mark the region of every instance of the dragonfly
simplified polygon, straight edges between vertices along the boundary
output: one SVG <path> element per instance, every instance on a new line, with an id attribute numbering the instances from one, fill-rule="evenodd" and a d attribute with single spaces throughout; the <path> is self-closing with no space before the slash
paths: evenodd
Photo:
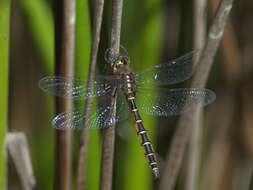
<path id="1" fill-rule="evenodd" d="M 44 91 L 59 97 L 68 98 L 75 100 L 86 100 L 89 98 L 92 100 L 90 105 L 91 113 L 89 118 L 85 118 L 82 107 L 75 109 L 71 112 L 66 112 L 55 116 L 52 121 L 53 126 L 57 129 L 70 130 L 97 129 L 103 129 L 111 126 L 127 118 L 126 109 L 130 111 L 133 118 L 137 134 L 140 140 L 140 144 L 143 149 L 145 156 L 155 178 L 159 178 L 160 175 L 158 166 L 157 157 L 146 129 L 140 113 L 156 116 L 168 117 L 169 116 L 178 115 L 191 110 L 199 106 L 203 107 L 211 103 L 215 100 L 216 96 L 213 90 L 196 88 L 168 88 L 167 86 L 185 81 L 191 77 L 194 72 L 193 59 L 199 53 L 192 51 L 182 56 L 171 61 L 156 65 L 135 73 L 130 67 L 130 61 L 127 51 L 123 48 L 124 52 L 117 55 L 113 55 L 112 50 L 108 48 L 105 54 L 105 59 L 113 73 L 106 75 L 97 75 L 93 82 L 93 87 L 87 87 L 87 83 L 88 79 L 75 78 L 58 76 L 46 76 L 39 81 L 39 87 Z M 116 106 L 116 116 L 111 113 Z M 84 121 L 88 122 L 88 127 L 84 128 Z M 111 98 L 116 96 L 116 100 L 113 104 Z"/>

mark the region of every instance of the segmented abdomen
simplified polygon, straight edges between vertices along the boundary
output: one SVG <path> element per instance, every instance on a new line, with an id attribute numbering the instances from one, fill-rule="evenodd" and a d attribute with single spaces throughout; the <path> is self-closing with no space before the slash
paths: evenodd
<path id="1" fill-rule="evenodd" d="M 145 156 L 152 171 L 156 178 L 160 177 L 159 176 L 159 173 L 157 161 L 156 157 L 155 152 L 151 143 L 150 139 L 144 126 L 143 122 L 136 106 L 135 99 L 135 97 L 133 96 L 128 96 L 127 99 L 131 111 L 134 117 L 136 130 L 140 140 L 140 143 L 143 149 L 144 153 Z"/>

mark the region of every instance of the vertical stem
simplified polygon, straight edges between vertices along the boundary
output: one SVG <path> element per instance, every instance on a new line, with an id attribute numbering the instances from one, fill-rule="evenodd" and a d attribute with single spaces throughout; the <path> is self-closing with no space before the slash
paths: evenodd
<path id="1" fill-rule="evenodd" d="M 87 92 L 88 94 L 90 89 L 91 90 L 93 80 L 94 80 L 95 75 L 95 71 L 97 59 L 98 50 L 100 41 L 100 35 L 101 29 L 102 19 L 104 4 L 104 0 L 96 0 L 95 3 L 94 14 L 93 18 L 94 20 L 93 24 L 92 39 L 91 58 L 90 63 L 88 81 L 87 88 Z M 81 136 L 81 145 L 79 153 L 78 167 L 77 178 L 77 190 L 83 190 L 85 186 L 86 174 L 86 169 L 88 146 L 88 130 L 86 130 L 88 127 L 88 119 L 86 119 L 84 125 L 84 129 Z M 90 110 L 91 99 L 89 98 L 88 98 L 85 103 L 84 114 L 85 114 L 85 118 L 89 118 Z"/>
<path id="2" fill-rule="evenodd" d="M 241 78 L 240 57 L 238 41 L 236 38 L 235 32 L 233 28 L 233 23 L 232 25 L 231 19 L 229 19 L 226 27 L 224 33 L 224 35 L 221 41 L 221 49 L 223 54 L 224 60 L 225 61 L 222 61 L 225 73 L 226 81 L 227 79 L 228 85 L 229 85 L 233 86 L 233 90 L 234 88 L 236 83 L 237 86 Z M 210 2 L 209 0 L 210 11 L 211 9 L 210 14 L 212 15 L 214 14 L 219 2 L 219 0 L 211 0 Z"/>
<path id="3" fill-rule="evenodd" d="M 189 144 L 186 177 L 186 182 L 185 189 L 188 190 L 193 190 L 197 189 L 200 165 L 201 141 L 203 132 L 202 131 L 202 122 L 203 110 L 199 106 L 196 110 L 196 115 L 195 113 L 194 118 L 192 126 L 193 126 L 192 130 Z M 201 49 L 204 47 L 206 34 L 206 1 L 204 0 L 195 0 L 194 3 L 194 49 Z M 199 60 L 195 60 L 196 63 Z"/>
<path id="4" fill-rule="evenodd" d="M 113 165 L 114 158 L 114 154 L 115 132 L 115 124 L 110 127 L 103 130 L 102 133 L 103 137 L 102 154 L 101 167 L 100 186 L 100 190 L 111 190 L 112 188 Z M 110 48 L 112 48 L 114 53 L 118 54 L 119 50 L 120 42 L 121 20 L 122 16 L 123 0 L 112 0 L 112 18 L 111 23 L 110 42 Z M 114 113 L 112 113 L 115 118 L 116 112 L 116 105 L 114 102 L 116 101 L 116 97 L 112 98 L 111 105 L 114 105 Z"/>
<path id="5" fill-rule="evenodd" d="M 194 22 L 194 32 L 193 36 L 194 40 L 194 49 L 201 49 L 203 48 L 205 44 L 206 32 L 206 17 L 207 12 L 206 7 L 207 7 L 206 2 L 206 0 L 194 0 Z"/>
<path id="6" fill-rule="evenodd" d="M 10 7 L 11 1 L 9 0 L 4 0 L 0 1 L 0 85 L 1 89 L 0 98 L 0 150 L 2 150 L 0 153 L 0 189 L 4 189 L 8 187 L 6 187 L 7 174 L 7 170 L 6 166 L 7 166 L 6 150 L 4 147 L 4 139 L 6 134 L 7 128 L 7 124 L 8 102 L 8 83 L 9 51 L 9 44 L 10 12 Z"/>
<path id="7" fill-rule="evenodd" d="M 195 75 L 192 82 L 191 87 L 204 88 L 208 78 L 213 61 L 216 52 L 222 36 L 224 31 L 225 26 L 228 18 L 228 16 L 232 7 L 233 0 L 221 0 L 215 16 L 214 20 L 212 24 L 207 38 L 205 47 L 200 57 L 198 70 Z M 195 110 L 194 111 L 183 114 L 180 119 L 177 128 L 176 132 L 173 138 L 170 150 L 168 153 L 165 168 L 164 174 L 161 179 L 160 190 L 170 190 L 174 187 L 178 174 L 183 158 L 185 149 L 190 136 L 189 135 L 191 131 L 192 127 Z"/>
<path id="8" fill-rule="evenodd" d="M 202 133 L 203 135 L 202 126 L 203 109 L 201 107 L 197 107 L 199 108 L 196 108 L 195 115 L 193 115 L 193 119 L 192 130 L 190 135 L 190 139 L 188 153 L 187 163 L 186 180 L 185 189 L 188 190 L 193 190 L 198 189 L 197 187 L 198 183 L 200 166 L 201 147 Z"/>
<path id="9" fill-rule="evenodd" d="M 75 17 L 75 1 L 69 0 L 64 0 L 62 1 L 55 1 L 55 49 L 56 75 L 65 76 L 73 76 L 74 66 L 74 39 Z M 71 131 L 56 131 L 56 142 L 55 177 L 55 189 L 64 190 L 70 190 L 72 184 L 71 180 L 72 176 L 72 146 Z M 64 99 L 56 98 L 56 114 L 72 110 L 72 102 L 68 99 Z"/>
<path id="10" fill-rule="evenodd" d="M 28 141 L 26 136 L 24 133 L 20 132 L 8 132 L 6 136 L 5 142 L 8 149 L 9 154 L 13 161 L 17 171 L 17 173 L 21 182 L 22 188 L 22 189 L 27 190 L 33 190 L 37 188 L 36 186 L 36 182 L 35 177 L 33 173 L 33 171 L 30 154 L 29 149 Z"/>
<path id="11" fill-rule="evenodd" d="M 112 14 L 110 38 L 110 47 L 113 48 L 114 52 L 117 54 L 119 52 L 120 42 L 121 23 L 122 18 L 123 0 L 112 0 Z"/>

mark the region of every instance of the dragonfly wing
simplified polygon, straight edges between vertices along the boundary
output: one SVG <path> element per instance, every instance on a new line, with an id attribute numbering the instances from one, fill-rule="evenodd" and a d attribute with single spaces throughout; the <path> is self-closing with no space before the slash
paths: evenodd
<path id="1" fill-rule="evenodd" d="M 69 77 L 55 76 L 49 76 L 42 78 L 39 82 L 39 87 L 44 91 L 53 95 L 66 98 L 71 98 L 77 100 L 83 100 L 85 99 L 104 95 L 111 91 L 113 83 L 115 83 L 116 76 L 97 76 L 94 82 L 93 89 L 87 89 L 87 80 L 76 78 Z"/>
<path id="2" fill-rule="evenodd" d="M 139 85 L 151 84 L 160 85 L 166 85 L 175 84 L 183 81 L 189 79 L 192 75 L 194 71 L 193 63 L 193 57 L 197 56 L 198 52 L 199 51 L 192 51 L 172 61 L 165 63 L 157 65 L 156 65 L 136 74 L 136 80 Z"/>
<path id="3" fill-rule="evenodd" d="M 114 107 L 114 105 L 111 105 L 110 98 L 112 96 L 108 95 L 107 96 L 101 97 L 99 98 L 98 103 L 94 100 L 91 104 L 90 106 L 91 110 L 91 114 L 89 118 L 87 118 L 88 120 L 88 125 L 87 129 L 100 129 L 109 127 L 114 124 L 127 118 L 128 116 L 128 112 L 126 112 L 127 105 L 126 101 L 122 101 L 118 97 L 116 113 L 116 117 L 114 118 L 111 114 Z M 60 114 L 55 117 L 52 122 L 53 126 L 57 129 L 68 130 L 81 130 L 85 129 L 84 127 L 84 123 L 86 119 L 83 112 L 83 108 L 79 108 L 75 110 L 73 111 L 75 112 L 69 112 Z"/>
<path id="4" fill-rule="evenodd" d="M 186 88 L 180 88 L 176 89 L 160 89 L 156 91 L 152 91 L 147 89 L 139 89 L 136 96 L 138 105 L 140 111 L 146 114 L 157 116 L 165 116 L 165 117 L 174 115 L 178 115 L 188 111 L 198 106 L 205 106 L 211 103 L 215 100 L 216 96 L 214 92 L 208 89 Z M 138 96 L 140 97 L 140 101 L 138 101 Z"/>

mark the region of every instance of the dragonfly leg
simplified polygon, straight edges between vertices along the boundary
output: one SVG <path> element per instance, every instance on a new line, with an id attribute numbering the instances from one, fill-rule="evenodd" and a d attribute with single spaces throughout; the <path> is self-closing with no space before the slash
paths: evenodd
<path id="1" fill-rule="evenodd" d="M 111 92 L 111 96 L 114 97 L 115 97 L 118 89 L 117 87 L 114 87 Z"/>

